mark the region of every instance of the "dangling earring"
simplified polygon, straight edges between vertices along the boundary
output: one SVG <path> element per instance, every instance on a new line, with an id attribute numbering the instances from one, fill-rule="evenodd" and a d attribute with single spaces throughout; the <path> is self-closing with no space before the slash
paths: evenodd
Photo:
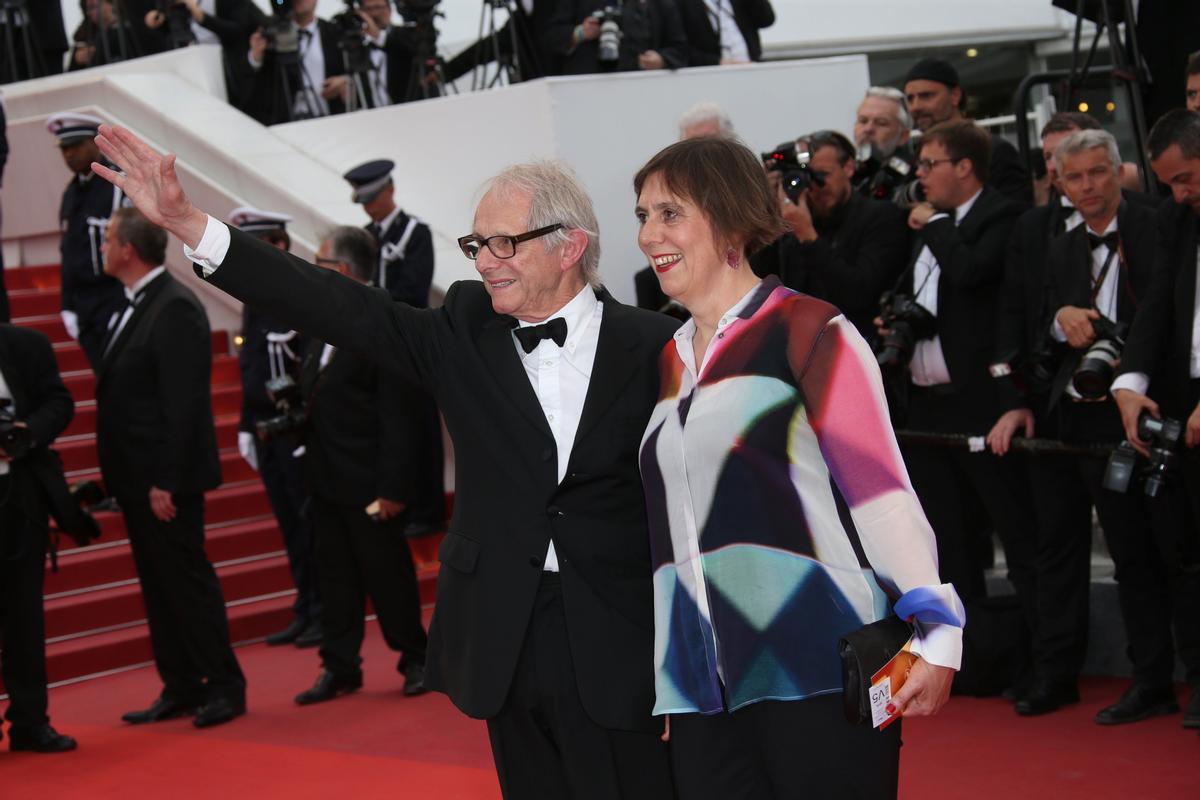
<path id="1" fill-rule="evenodd" d="M 740 260 L 736 251 L 732 248 L 728 248 L 726 254 L 726 264 L 732 269 L 736 269 L 739 265 Z"/>

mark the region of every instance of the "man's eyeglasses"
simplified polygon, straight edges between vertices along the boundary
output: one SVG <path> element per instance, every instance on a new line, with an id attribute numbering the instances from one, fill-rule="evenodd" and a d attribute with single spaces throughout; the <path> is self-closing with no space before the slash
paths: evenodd
<path id="1" fill-rule="evenodd" d="M 960 158 L 945 158 L 941 159 L 920 159 L 916 161 L 916 170 L 930 172 L 936 165 L 943 163 L 956 163 L 963 159 Z"/>
<path id="2" fill-rule="evenodd" d="M 563 224 L 557 223 L 552 225 L 515 235 L 497 235 L 485 238 L 473 235 L 461 237 L 457 240 L 461 250 L 466 257 L 472 261 L 476 260 L 483 246 L 487 247 L 490 252 L 498 259 L 511 259 L 515 254 L 517 244 L 521 242 L 539 238 L 564 228 Z"/>

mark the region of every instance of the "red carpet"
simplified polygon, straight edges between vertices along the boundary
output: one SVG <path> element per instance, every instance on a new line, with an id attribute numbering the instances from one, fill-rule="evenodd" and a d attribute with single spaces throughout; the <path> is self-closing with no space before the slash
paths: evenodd
<path id="1" fill-rule="evenodd" d="M 146 705 L 160 688 L 150 667 L 51 690 L 53 724 L 82 742 L 77 753 L 54 756 L 0 753 L 0 796 L 67 798 L 244 798 L 435 798 L 499 799 L 483 724 L 464 717 L 441 694 L 403 699 L 393 654 L 385 648 L 374 623 L 369 623 L 363 692 L 309 708 L 294 707 L 291 697 L 311 684 L 317 672 L 316 652 L 256 645 L 237 650 L 250 684 L 250 714 L 228 725 L 197 732 L 186 719 L 135 728 L 118 722 L 121 712 Z M 955 698 L 938 718 L 906 723 L 901 797 L 1013 800 L 1121 798 L 1126 800 L 1200 797 L 1200 736 L 1180 729 L 1179 715 L 1119 728 L 1102 728 L 1091 723 L 1093 713 L 1120 693 L 1123 681 L 1093 678 L 1085 684 L 1082 704 L 1057 714 L 1032 720 L 1018 719 L 1004 701 Z"/>

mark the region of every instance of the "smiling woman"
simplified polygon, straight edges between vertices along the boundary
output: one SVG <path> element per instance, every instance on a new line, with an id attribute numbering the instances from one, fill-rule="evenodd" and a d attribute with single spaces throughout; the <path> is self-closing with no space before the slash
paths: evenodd
<path id="1" fill-rule="evenodd" d="M 791 798 L 800 785 L 810 797 L 895 797 L 898 782 L 899 724 L 881 733 L 843 719 L 837 639 L 887 614 L 893 603 L 910 605 L 920 596 L 913 649 L 920 657 L 887 712 L 910 717 L 935 713 L 945 701 L 961 653 L 962 605 L 952 587 L 940 584 L 932 533 L 909 482 L 888 418 L 878 367 L 865 341 L 834 307 L 753 276 L 746 258 L 778 235 L 783 226 L 762 168 L 745 146 L 717 138 L 678 142 L 655 156 L 637 175 L 639 242 L 666 294 L 693 313 L 660 356 L 660 396 L 641 443 L 641 463 L 654 568 L 656 714 L 670 715 L 668 733 L 680 798 Z"/>

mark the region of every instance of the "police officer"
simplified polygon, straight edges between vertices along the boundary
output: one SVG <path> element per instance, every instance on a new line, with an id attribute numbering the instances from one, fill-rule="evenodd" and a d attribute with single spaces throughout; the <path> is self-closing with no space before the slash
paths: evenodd
<path id="1" fill-rule="evenodd" d="M 372 282 L 388 291 L 392 298 L 418 308 L 427 308 L 434 267 L 432 235 L 428 225 L 398 207 L 395 201 L 392 173 L 395 165 L 391 160 L 375 160 L 360 165 L 343 175 L 353 188 L 352 200 L 361 205 L 372 221 L 366 227 L 379 244 L 378 265 Z M 419 486 L 408 517 L 408 535 L 412 536 L 439 531 L 445 522 L 442 441 L 436 407 L 430 402 L 422 412 L 427 419 L 426 436 L 417 445 L 421 452 L 420 461 L 424 466 L 419 477 Z"/>
<path id="2" fill-rule="evenodd" d="M 64 193 L 60 209 L 62 290 L 62 320 L 69 334 L 78 341 L 95 369 L 99 364 L 103 340 L 112 314 L 125 304 L 121 283 L 105 273 L 101 250 L 109 219 L 115 210 L 129 203 L 120 189 L 93 175 L 90 164 L 94 161 L 106 163 L 93 140 L 102 121 L 95 117 L 83 114 L 65 113 L 51 116 L 47 121 L 47 130 L 56 137 L 66 165 L 74 174 Z"/>
<path id="3" fill-rule="evenodd" d="M 294 437 L 286 435 L 263 438 L 256 436 L 256 424 L 280 415 L 280 410 L 268 394 L 267 383 L 287 376 L 298 386 L 307 340 L 297 332 L 277 323 L 261 312 L 246 306 L 243 311 L 239 357 L 243 397 L 238 436 L 239 451 L 244 459 L 259 472 L 282 535 L 297 596 L 293 604 L 294 617 L 287 627 L 266 637 L 268 645 L 293 644 L 299 647 L 316 646 L 320 641 L 320 604 L 314 563 L 312 530 L 307 511 L 307 500 Z M 286 251 L 290 249 L 289 215 L 240 206 L 227 218 L 230 224 Z"/>

